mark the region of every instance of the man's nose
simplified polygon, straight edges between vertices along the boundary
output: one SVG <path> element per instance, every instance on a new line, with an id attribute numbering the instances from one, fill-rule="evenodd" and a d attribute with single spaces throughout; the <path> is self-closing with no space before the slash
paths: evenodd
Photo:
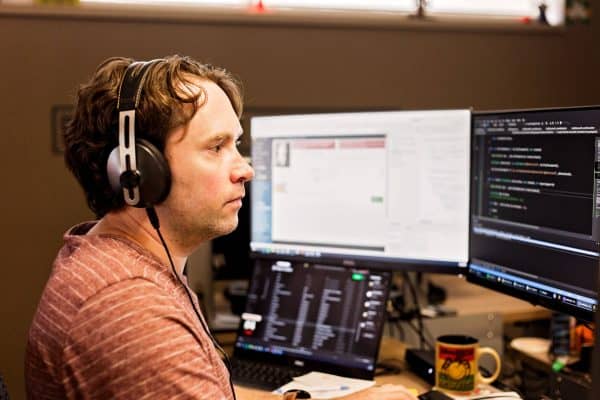
<path id="1" fill-rule="evenodd" d="M 247 160 L 243 157 L 240 156 L 240 160 L 238 164 L 233 168 L 231 178 L 232 182 L 247 182 L 253 179 L 254 175 L 254 170 L 250 164 L 249 160 Z"/>

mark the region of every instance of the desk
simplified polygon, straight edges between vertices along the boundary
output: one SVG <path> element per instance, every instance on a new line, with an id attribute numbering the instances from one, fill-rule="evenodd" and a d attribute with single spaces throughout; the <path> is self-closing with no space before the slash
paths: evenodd
<path id="1" fill-rule="evenodd" d="M 465 279 L 450 275 L 430 275 L 429 277 L 434 284 L 444 287 L 447 292 L 448 298 L 445 304 L 449 307 L 457 310 L 459 316 L 463 316 L 484 313 L 497 312 L 502 315 L 504 323 L 549 318 L 552 312 L 544 308 L 534 306 L 524 301 L 469 283 Z M 401 384 L 409 388 L 415 388 L 420 394 L 430 389 L 429 385 L 417 376 L 403 368 L 401 374 L 377 376 L 376 384 Z M 401 366 L 405 352 L 405 346 L 397 340 L 384 336 L 382 340 L 380 351 L 380 360 L 387 359 L 398 359 Z M 239 400 L 253 400 L 280 399 L 280 396 L 269 396 L 265 391 L 236 386 L 236 395 Z"/>

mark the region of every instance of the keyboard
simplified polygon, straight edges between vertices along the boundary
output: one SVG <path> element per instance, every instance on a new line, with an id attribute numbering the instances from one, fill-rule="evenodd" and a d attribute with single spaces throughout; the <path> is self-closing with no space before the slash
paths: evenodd
<path id="1" fill-rule="evenodd" d="M 294 377 L 302 375 L 309 372 L 301 368 L 273 364 L 236 358 L 231 359 L 232 378 L 233 382 L 242 386 L 247 386 L 269 391 L 272 391 L 285 384 L 291 381 Z"/>

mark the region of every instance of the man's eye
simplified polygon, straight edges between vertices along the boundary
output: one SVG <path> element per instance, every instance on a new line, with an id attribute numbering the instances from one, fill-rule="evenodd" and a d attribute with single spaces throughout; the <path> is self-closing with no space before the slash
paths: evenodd
<path id="1" fill-rule="evenodd" d="M 218 153 L 222 149 L 222 145 L 220 144 L 219 144 L 213 147 L 213 149 L 214 151 Z"/>

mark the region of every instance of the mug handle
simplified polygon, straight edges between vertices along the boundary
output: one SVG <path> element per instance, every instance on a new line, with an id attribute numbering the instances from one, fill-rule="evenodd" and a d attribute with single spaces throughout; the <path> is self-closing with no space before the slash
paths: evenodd
<path id="1" fill-rule="evenodd" d="M 488 377 L 483 377 L 479 371 L 477 373 L 477 379 L 481 382 L 485 384 L 490 384 L 497 379 L 501 371 L 501 361 L 499 356 L 497 352 L 493 348 L 489 347 L 480 347 L 477 351 L 477 357 L 478 361 L 482 354 L 488 354 L 492 356 L 495 360 L 496 364 L 496 369 L 492 376 Z M 479 365 L 479 360 L 478 363 Z"/>

